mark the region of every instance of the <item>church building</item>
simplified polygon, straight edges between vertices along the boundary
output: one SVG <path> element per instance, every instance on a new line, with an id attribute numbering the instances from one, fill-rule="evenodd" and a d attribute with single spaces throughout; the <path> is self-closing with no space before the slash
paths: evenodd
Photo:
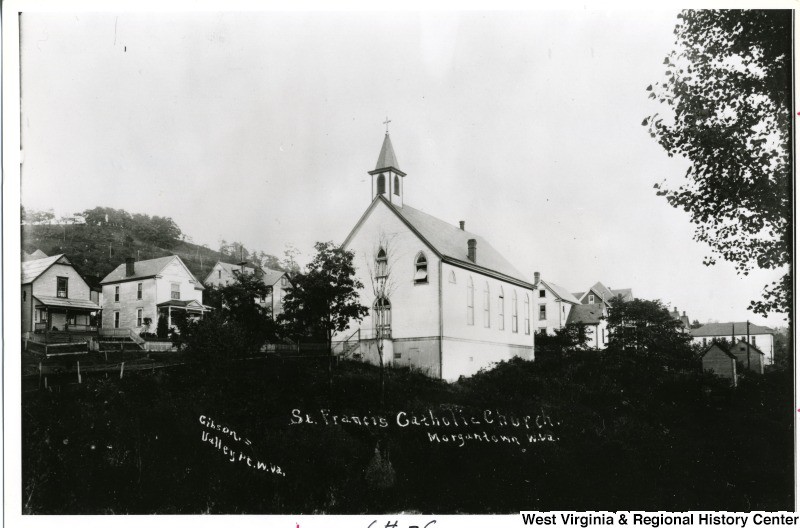
<path id="1" fill-rule="evenodd" d="M 408 205 L 405 193 L 407 175 L 400 168 L 387 130 L 375 170 L 370 171 L 372 194 L 371 202 L 344 242 L 343 247 L 354 252 L 354 263 L 364 288 L 360 293 L 361 303 L 371 307 L 370 314 L 337 337 L 340 353 L 378 364 L 378 345 L 383 347 L 384 362 L 389 365 L 406 366 L 421 370 L 433 377 L 453 381 L 517 356 L 533 360 L 534 329 L 532 323 L 533 284 L 483 238 L 467 230 L 464 221 L 455 226 Z"/>

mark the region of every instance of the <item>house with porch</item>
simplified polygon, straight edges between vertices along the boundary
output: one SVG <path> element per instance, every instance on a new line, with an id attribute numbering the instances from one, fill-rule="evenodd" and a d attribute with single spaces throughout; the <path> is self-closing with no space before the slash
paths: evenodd
<path id="1" fill-rule="evenodd" d="M 48 334 L 52 332 L 89 333 L 97 330 L 96 319 L 101 307 L 92 299 L 90 287 L 80 274 L 63 254 L 29 260 L 21 262 L 22 304 L 22 334 L 31 333 Z"/>
<path id="2" fill-rule="evenodd" d="M 177 255 L 140 261 L 129 258 L 102 279 L 102 329 L 129 329 L 137 333 L 148 332 L 155 333 L 159 319 L 164 318 L 169 328 L 175 328 L 177 317 L 200 318 L 210 309 L 202 304 L 203 285 L 194 276 Z"/>
<path id="3" fill-rule="evenodd" d="M 256 300 L 261 305 L 268 309 L 270 314 L 274 317 L 283 312 L 283 301 L 286 291 L 292 286 L 285 271 L 261 267 L 245 262 L 234 264 L 218 261 L 214 266 L 204 281 L 205 286 L 224 286 L 233 282 L 238 274 L 258 274 L 269 288 L 267 296 Z"/>

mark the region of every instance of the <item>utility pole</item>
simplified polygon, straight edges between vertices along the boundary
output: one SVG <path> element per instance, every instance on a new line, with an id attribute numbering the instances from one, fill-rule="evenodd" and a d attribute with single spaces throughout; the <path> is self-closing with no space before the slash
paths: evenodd
<path id="1" fill-rule="evenodd" d="M 746 331 L 747 353 L 747 365 L 749 371 L 750 369 L 750 324 L 749 320 L 747 320 L 746 325 L 747 329 Z"/>

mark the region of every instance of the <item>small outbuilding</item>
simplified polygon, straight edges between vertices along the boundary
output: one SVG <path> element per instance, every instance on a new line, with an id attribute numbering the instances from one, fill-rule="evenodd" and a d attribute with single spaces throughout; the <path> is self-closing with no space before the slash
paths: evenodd
<path id="1" fill-rule="evenodd" d="M 701 355 L 702 367 L 704 371 L 708 371 L 719 377 L 730 379 L 733 385 L 737 386 L 737 358 L 730 350 L 726 344 L 714 341 Z"/>
<path id="2" fill-rule="evenodd" d="M 731 349 L 739 364 L 744 368 L 759 374 L 764 374 L 764 362 L 765 354 L 752 343 L 747 343 L 745 339 L 740 339 Z"/>

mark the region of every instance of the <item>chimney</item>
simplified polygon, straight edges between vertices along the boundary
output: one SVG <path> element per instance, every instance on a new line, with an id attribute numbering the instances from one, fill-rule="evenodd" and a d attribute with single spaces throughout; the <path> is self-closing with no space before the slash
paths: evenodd
<path id="1" fill-rule="evenodd" d="M 473 262 L 476 262 L 476 249 L 477 243 L 476 239 L 469 239 L 468 242 L 468 259 Z"/>
<path id="2" fill-rule="evenodd" d="M 686 317 L 684 316 L 686 316 L 686 311 L 683 311 L 682 316 Z"/>
<path id="3" fill-rule="evenodd" d="M 462 220 L 460 221 L 459 222 L 459 226 L 462 231 L 465 229 L 465 222 L 466 221 Z"/>
<path id="4" fill-rule="evenodd" d="M 128 277 L 133 276 L 135 267 L 134 262 L 135 262 L 133 257 L 130 257 L 126 258 L 126 272 L 125 276 Z"/>
<path id="5" fill-rule="evenodd" d="M 536 271 L 535 273 L 534 271 L 534 286 L 538 286 L 538 285 L 540 281 L 540 272 Z"/>

